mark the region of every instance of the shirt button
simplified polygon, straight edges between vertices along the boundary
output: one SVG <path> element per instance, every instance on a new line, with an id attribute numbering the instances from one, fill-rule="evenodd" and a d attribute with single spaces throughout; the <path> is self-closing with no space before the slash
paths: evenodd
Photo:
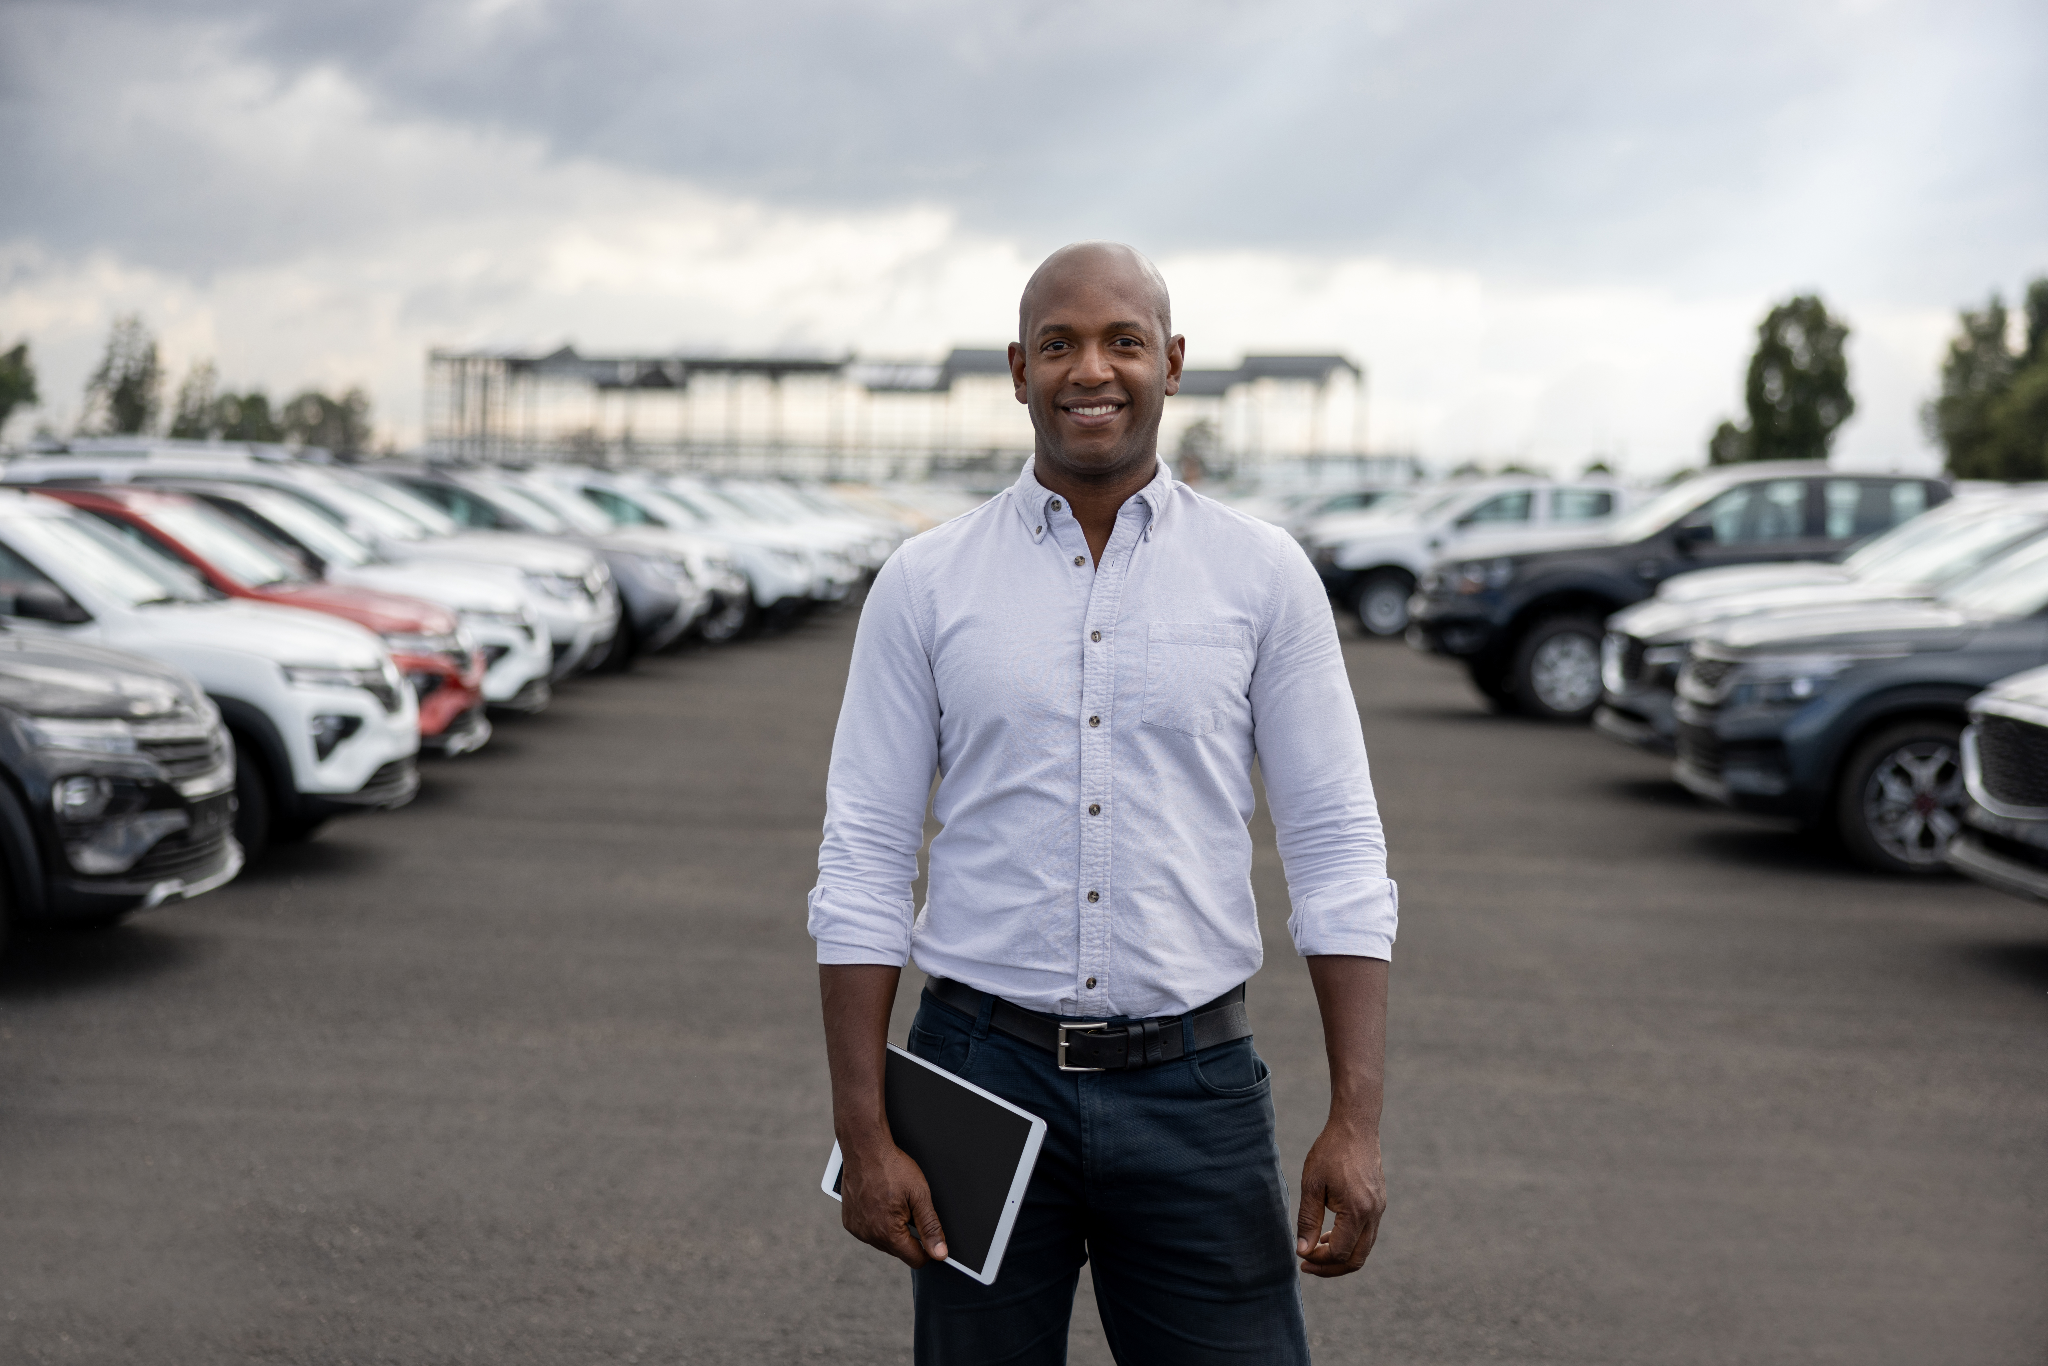
<path id="1" fill-rule="evenodd" d="M 1091 816 L 1100 814 L 1100 805 L 1091 803 L 1088 808 L 1088 812 Z"/>
<path id="2" fill-rule="evenodd" d="M 1088 723 L 1090 727 L 1099 727 L 1100 721 L 1099 716 L 1092 716 L 1088 718 Z"/>
<path id="3" fill-rule="evenodd" d="M 1102 639 L 1101 634 L 1099 630 L 1091 632 L 1090 641 L 1098 642 Z"/>
<path id="4" fill-rule="evenodd" d="M 1087 893 L 1087 900 L 1091 903 L 1099 902 L 1100 896 L 1098 891 L 1092 890 Z"/>
<path id="5" fill-rule="evenodd" d="M 1041 534 L 1044 529 L 1042 525 L 1034 528 L 1034 535 Z"/>
<path id="6" fill-rule="evenodd" d="M 1089 989 L 1095 989 L 1097 980 L 1094 976 L 1086 979 L 1085 986 Z"/>
<path id="7" fill-rule="evenodd" d="M 1074 557 L 1073 564 L 1078 567 L 1084 564 L 1084 557 L 1079 555 Z"/>
<path id="8" fill-rule="evenodd" d="M 1050 502 L 1049 506 L 1052 511 L 1059 511 L 1062 507 L 1061 500 L 1055 499 Z"/>

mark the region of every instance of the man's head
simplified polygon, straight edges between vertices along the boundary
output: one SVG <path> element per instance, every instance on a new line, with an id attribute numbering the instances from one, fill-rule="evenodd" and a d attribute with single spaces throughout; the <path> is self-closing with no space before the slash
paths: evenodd
<path id="1" fill-rule="evenodd" d="M 1036 459 L 1040 468 L 1075 481 L 1111 484 L 1150 469 L 1155 456 L 1164 399 L 1177 391 L 1184 355 L 1184 339 L 1171 334 L 1170 302 L 1165 282 L 1151 262 L 1127 245 L 1091 241 L 1064 247 L 1045 260 L 1027 283 L 1020 301 L 1019 341 L 1008 349 L 1016 397 L 1028 406 L 1036 434 Z"/>

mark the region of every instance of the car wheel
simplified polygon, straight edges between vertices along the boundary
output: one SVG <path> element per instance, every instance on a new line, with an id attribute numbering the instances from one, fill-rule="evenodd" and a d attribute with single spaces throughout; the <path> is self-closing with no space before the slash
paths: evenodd
<path id="1" fill-rule="evenodd" d="M 707 643 L 722 644 L 742 636 L 754 623 L 757 614 L 752 597 L 748 594 L 723 603 L 717 612 L 704 617 L 698 627 L 698 635 Z"/>
<path id="2" fill-rule="evenodd" d="M 606 654 L 592 671 L 600 673 L 624 673 L 631 670 L 640 652 L 637 633 L 628 619 L 622 615 Z"/>
<path id="3" fill-rule="evenodd" d="M 1882 872 L 1925 875 L 1944 871 L 1947 845 L 1961 827 L 1965 796 L 1960 763 L 1960 722 L 1929 718 L 1886 729 L 1857 748 L 1844 768 L 1836 805 L 1837 831 L 1850 853 L 1867 866 Z"/>
<path id="4" fill-rule="evenodd" d="M 1466 666 L 1471 682 L 1480 693 L 1496 706 L 1506 706 L 1511 700 L 1505 672 L 1497 662 L 1468 659 Z"/>
<path id="5" fill-rule="evenodd" d="M 277 814 L 274 805 L 273 786 L 261 762 L 254 757 L 252 745 L 237 734 L 235 738 L 235 778 L 236 808 L 234 822 L 236 840 L 241 845 L 246 860 L 253 863 L 269 845 Z"/>
<path id="6" fill-rule="evenodd" d="M 1367 635 L 1384 638 L 1402 635 L 1409 621 L 1408 602 L 1414 587 L 1412 578 L 1400 570 L 1380 570 L 1367 577 L 1357 595 L 1354 608 L 1358 622 Z"/>
<path id="7" fill-rule="evenodd" d="M 1603 627 L 1596 619 L 1575 617 L 1555 617 L 1538 622 L 1520 641 L 1508 677 L 1515 707 L 1528 715 L 1547 720 L 1582 722 L 1590 718 L 1602 692 L 1600 648 Z"/>

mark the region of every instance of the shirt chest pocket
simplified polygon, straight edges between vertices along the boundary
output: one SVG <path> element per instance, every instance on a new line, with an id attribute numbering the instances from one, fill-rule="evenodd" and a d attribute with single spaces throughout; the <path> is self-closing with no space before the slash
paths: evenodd
<path id="1" fill-rule="evenodd" d="M 1153 623 L 1148 629 L 1145 697 L 1141 715 L 1144 724 L 1193 736 L 1208 735 L 1245 707 L 1252 662 L 1251 640 L 1247 628 L 1224 624 Z"/>

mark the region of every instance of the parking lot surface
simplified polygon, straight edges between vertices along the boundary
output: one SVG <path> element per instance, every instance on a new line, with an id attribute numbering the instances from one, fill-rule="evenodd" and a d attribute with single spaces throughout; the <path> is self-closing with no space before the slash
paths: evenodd
<path id="1" fill-rule="evenodd" d="M 908 1360 L 908 1275 L 844 1235 L 817 1182 L 832 1140 L 804 895 L 813 879 L 829 741 L 853 632 L 851 614 L 736 647 L 655 659 L 630 676 L 573 683 L 545 715 L 505 724 L 486 751 L 430 766 L 415 810 L 338 822 L 201 901 L 146 914 L 113 933 L 19 944 L 0 966 L 0 1357 L 26 1362 L 552 1363 Z M 2048 913 L 1965 883 L 1887 881 L 1808 850 L 1788 831 L 1702 810 L 1652 761 L 1589 734 L 1489 715 L 1458 674 L 1397 646 L 1350 641 L 1348 653 L 1403 895 L 1394 979 L 1385 1142 L 1391 1203 L 1380 1247 L 1359 1277 L 1304 1287 L 1319 1360 L 1391 1363 L 2040 1363 L 2048 1342 Z M 1259 1049 L 1273 1065 L 1284 1157 L 1294 1177 L 1327 1097 L 1308 977 L 1286 941 L 1282 873 L 1264 817 L 1255 878 L 1267 925 L 1268 963 L 1250 989 Z M 1074 1360 L 1107 1361 L 1084 1293 Z"/>

